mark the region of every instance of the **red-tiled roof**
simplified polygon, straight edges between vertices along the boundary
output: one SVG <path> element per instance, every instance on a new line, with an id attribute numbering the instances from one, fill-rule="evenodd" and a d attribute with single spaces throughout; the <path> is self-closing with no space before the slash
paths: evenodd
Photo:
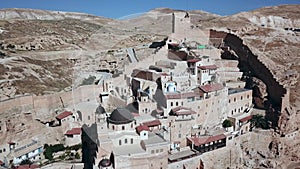
<path id="1" fill-rule="evenodd" d="M 171 94 L 167 94 L 164 96 L 168 99 L 179 99 L 191 97 L 195 97 L 196 95 L 196 93 L 194 92 L 188 92 L 184 93 L 179 93 Z"/>
<path id="2" fill-rule="evenodd" d="M 215 84 L 209 84 L 201 86 L 199 86 L 200 89 L 206 93 L 207 93 L 220 90 L 224 88 L 222 84 L 217 83 Z"/>
<path id="3" fill-rule="evenodd" d="M 137 113 L 132 112 L 131 114 L 135 117 L 141 116 Z"/>
<path id="4" fill-rule="evenodd" d="M 217 69 L 218 67 L 215 65 L 208 65 L 204 66 L 199 66 L 197 67 L 203 70 L 205 70 L 209 69 L 209 70 L 213 69 Z"/>
<path id="5" fill-rule="evenodd" d="M 194 58 L 196 59 L 191 59 L 186 62 L 193 63 L 200 61 L 200 59 Z"/>
<path id="6" fill-rule="evenodd" d="M 64 111 L 66 112 L 60 113 L 60 114 L 56 116 L 56 118 L 61 120 L 62 119 L 67 117 L 73 114 L 73 113 L 69 111 Z"/>
<path id="7" fill-rule="evenodd" d="M 223 134 L 218 134 L 220 135 L 211 136 L 197 137 L 192 137 L 187 139 L 191 140 L 194 144 L 196 146 L 198 146 L 212 142 L 224 139 L 227 137 Z"/>
<path id="8" fill-rule="evenodd" d="M 177 43 L 169 43 L 169 45 L 174 46 L 179 46 L 179 44 Z"/>
<path id="9" fill-rule="evenodd" d="M 196 114 L 196 112 L 188 108 L 179 106 L 180 107 L 173 108 L 172 110 L 175 115 L 185 115 Z"/>
<path id="10" fill-rule="evenodd" d="M 64 134 L 67 135 L 80 135 L 81 133 L 81 128 L 71 128 L 73 129 L 69 130 Z"/>
<path id="11" fill-rule="evenodd" d="M 17 144 L 15 143 L 11 141 L 7 143 L 10 145 L 12 145 Z"/>
<path id="12" fill-rule="evenodd" d="M 2 166 L 4 164 L 0 159 L 0 166 Z"/>
<path id="13" fill-rule="evenodd" d="M 252 115 L 245 117 L 239 120 L 239 121 L 244 122 L 248 121 L 248 120 L 252 119 Z"/>
<path id="14" fill-rule="evenodd" d="M 165 72 L 161 73 L 160 74 L 160 75 L 165 76 L 169 76 L 169 74 Z"/>
<path id="15" fill-rule="evenodd" d="M 161 122 L 158 120 L 154 120 L 152 121 L 144 122 L 143 125 L 146 125 L 148 127 L 153 127 L 161 125 Z"/>
<path id="16" fill-rule="evenodd" d="M 15 168 L 18 169 L 34 169 L 39 168 L 39 166 L 35 164 L 27 165 L 29 164 L 25 165 L 21 165 Z"/>
<path id="17" fill-rule="evenodd" d="M 141 131 L 145 130 L 146 131 L 150 131 L 149 127 L 145 125 L 139 125 L 141 126 L 137 126 L 136 129 L 136 130 L 139 135 Z"/>

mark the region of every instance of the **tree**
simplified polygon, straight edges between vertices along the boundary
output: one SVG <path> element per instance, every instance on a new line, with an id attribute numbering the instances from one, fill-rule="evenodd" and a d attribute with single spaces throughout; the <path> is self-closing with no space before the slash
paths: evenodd
<path id="1" fill-rule="evenodd" d="M 224 128 L 232 127 L 232 122 L 229 120 L 227 119 L 223 121 L 222 126 Z"/>
<path id="2" fill-rule="evenodd" d="M 76 151 L 75 157 L 76 159 L 80 159 L 80 154 L 77 152 Z"/>
<path id="3" fill-rule="evenodd" d="M 252 119 L 250 120 L 251 126 L 250 124 L 250 129 L 253 129 L 254 127 L 257 128 L 267 129 L 269 128 L 268 123 L 264 116 L 262 115 L 256 114 L 258 115 L 253 115 Z"/>

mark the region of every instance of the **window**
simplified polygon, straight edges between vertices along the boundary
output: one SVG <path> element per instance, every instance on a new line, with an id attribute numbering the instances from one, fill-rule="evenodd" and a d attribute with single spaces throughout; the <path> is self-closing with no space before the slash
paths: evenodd
<path id="1" fill-rule="evenodd" d="M 112 129 L 115 130 L 115 126 L 113 125 L 112 124 Z"/>
<path id="2" fill-rule="evenodd" d="M 171 106 L 173 106 L 173 102 L 171 102 Z"/>
<path id="3" fill-rule="evenodd" d="M 178 102 L 176 102 L 176 106 L 178 106 Z"/>
<path id="4" fill-rule="evenodd" d="M 7 151 L 5 150 L 7 149 L 3 148 L 3 152 Z"/>
<path id="5" fill-rule="evenodd" d="M 123 144 L 122 143 L 121 139 L 120 141 L 119 139 L 119 145 Z"/>
<path id="6" fill-rule="evenodd" d="M 247 95 L 247 99 L 249 99 L 249 95 Z"/>
<path id="7" fill-rule="evenodd" d="M 236 102 L 236 98 L 234 98 L 234 102 Z"/>
<path id="8" fill-rule="evenodd" d="M 146 136 L 147 135 L 145 131 L 144 136 Z"/>
<path id="9" fill-rule="evenodd" d="M 181 138 L 181 134 L 179 132 L 178 137 L 179 138 Z"/>
<path id="10" fill-rule="evenodd" d="M 131 144 L 133 144 L 133 138 L 131 138 Z"/>
<path id="11" fill-rule="evenodd" d="M 160 149 L 160 152 L 163 152 L 163 149 Z M 162 163 L 161 164 L 162 166 Z"/>
<path id="12" fill-rule="evenodd" d="M 2 153 L 2 150 L 0 148 L 0 153 Z"/>
<path id="13" fill-rule="evenodd" d="M 125 126 L 122 126 L 122 130 L 125 130 Z"/>
<path id="14" fill-rule="evenodd" d="M 124 143 L 127 144 L 127 139 L 125 139 Z"/>
<path id="15" fill-rule="evenodd" d="M 156 149 L 156 153 L 159 153 L 159 149 Z"/>
<path id="16" fill-rule="evenodd" d="M 88 116 L 88 120 L 90 120 L 90 116 Z"/>
<path id="17" fill-rule="evenodd" d="M 154 154 L 154 150 L 151 150 L 151 154 Z M 152 164 L 151 163 L 151 165 L 152 165 Z"/>
<path id="18" fill-rule="evenodd" d="M 229 104 L 231 102 L 230 98 L 229 100 Z"/>
<path id="19" fill-rule="evenodd" d="M 241 100 L 243 100 L 243 96 L 241 96 Z"/>
<path id="20" fill-rule="evenodd" d="M 183 106 L 183 102 L 181 102 L 182 107 Z"/>

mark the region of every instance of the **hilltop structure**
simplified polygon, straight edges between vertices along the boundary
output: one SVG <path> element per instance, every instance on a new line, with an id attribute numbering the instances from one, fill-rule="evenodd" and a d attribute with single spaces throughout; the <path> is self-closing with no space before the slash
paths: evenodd
<path id="1" fill-rule="evenodd" d="M 158 48 L 156 53 L 144 60 L 132 63 L 125 67 L 125 72 L 121 76 L 103 81 L 100 97 L 101 106 L 95 115 L 96 128 L 83 130 L 88 133 L 92 131 L 97 140 L 91 145 L 89 134 L 82 138 L 83 149 L 94 149 L 95 153 L 84 153 L 83 156 L 90 156 L 83 161 L 87 168 L 170 168 L 178 167 L 182 168 L 201 168 L 206 163 L 201 160 L 206 152 L 225 147 L 227 141 L 245 133 L 249 132 L 252 107 L 252 90 L 244 89 L 245 83 L 241 79 L 242 74 L 237 67 L 237 61 L 220 59 L 220 50 L 209 45 L 208 33 L 191 27 L 189 13 L 180 12 L 173 14 L 173 32 L 167 40 L 165 45 Z M 232 124 L 224 128 L 222 124 L 225 120 L 229 120 Z M 82 123 L 91 124 L 89 120 Z M 92 111 L 89 116 L 93 116 Z"/>

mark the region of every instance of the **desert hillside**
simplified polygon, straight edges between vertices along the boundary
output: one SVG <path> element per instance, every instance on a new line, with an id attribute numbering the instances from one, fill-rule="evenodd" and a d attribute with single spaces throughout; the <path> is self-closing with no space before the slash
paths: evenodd
<path id="1" fill-rule="evenodd" d="M 130 59 L 126 54 L 134 47 L 138 61 L 157 51 L 149 46 L 152 42 L 160 42 L 167 38 L 172 32 L 172 13 L 183 11 L 164 8 L 157 8 L 132 19 L 124 20 L 117 20 L 79 13 L 25 9 L 0 9 L 0 101 L 10 100 L 23 95 L 43 95 L 71 90 L 80 86 L 90 84 L 95 84 L 107 77 L 102 71 L 114 72 L 114 76 L 118 76 L 120 72 L 124 71 L 124 65 L 129 63 Z M 271 141 L 269 147 L 264 146 L 268 152 L 264 154 L 258 150 L 252 155 L 247 148 L 236 150 L 244 154 L 244 160 L 253 162 L 253 166 L 268 168 L 274 168 L 278 166 L 285 166 L 284 161 L 299 162 L 300 158 L 299 139 L 285 142 L 280 139 L 287 132 L 299 130 L 300 102 L 299 78 L 300 66 L 300 18 L 299 5 L 283 5 L 281 6 L 267 7 L 251 11 L 239 13 L 229 16 L 221 16 L 201 11 L 188 11 L 192 24 L 192 29 L 204 29 L 207 33 L 211 30 L 223 33 L 229 40 L 222 45 L 232 45 L 231 39 L 235 40 L 240 43 L 222 56 L 238 59 L 239 52 L 257 59 L 259 63 L 265 66 L 269 74 L 262 72 L 262 74 L 271 75 L 270 79 L 284 91 L 290 91 L 290 105 L 279 111 L 279 107 L 268 106 L 273 104 L 270 98 L 276 91 L 266 91 L 267 87 L 259 73 L 254 74 L 248 71 L 244 71 L 244 78 L 251 78 L 257 89 L 256 104 L 262 103 L 260 108 L 275 112 L 281 126 L 273 128 L 275 132 L 266 136 L 265 142 Z M 102 63 L 109 63 L 109 67 L 104 69 L 100 68 Z M 0 114 L 0 118 L 10 118 L 4 113 Z M 248 70 L 247 68 L 240 64 L 240 70 Z M 14 119 L 21 118 L 16 112 Z M 251 141 L 257 138 L 246 138 Z"/>

